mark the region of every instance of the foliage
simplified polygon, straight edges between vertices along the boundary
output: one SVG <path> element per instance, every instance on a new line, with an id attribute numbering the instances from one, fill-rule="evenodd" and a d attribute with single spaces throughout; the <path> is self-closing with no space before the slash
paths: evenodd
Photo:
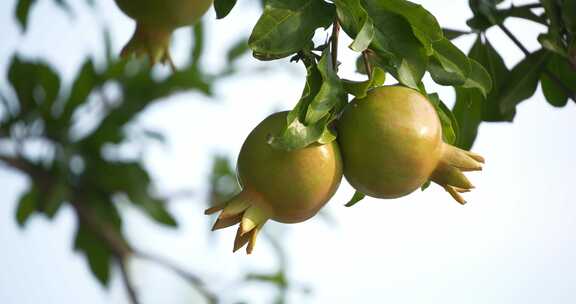
<path id="1" fill-rule="evenodd" d="M 468 29 L 443 29 L 433 15 L 421 6 L 405 0 L 267 0 L 249 38 L 240 37 L 228 50 L 228 68 L 215 75 L 209 75 L 200 68 L 205 36 L 202 22 L 194 27 L 194 42 L 187 65 L 162 80 L 151 76 L 151 69 L 138 63 L 117 61 L 115 54 L 108 53 L 105 64 L 97 64 L 91 59 L 86 59 L 72 83 L 62 83 L 60 75 L 48 63 L 13 55 L 7 75 L 9 87 L 0 87 L 0 139 L 7 141 L 12 149 L 0 153 L 1 162 L 27 175 L 31 183 L 20 199 L 15 217 L 21 227 L 36 213 L 52 218 L 63 205 L 71 205 L 79 220 L 74 247 L 86 256 L 89 267 L 100 282 L 106 285 L 110 277 L 110 266 L 115 257 L 136 253 L 122 233 L 122 215 L 116 208 L 119 202 L 130 202 L 158 223 L 171 227 L 178 226 L 164 199 L 155 194 L 149 171 L 138 158 L 126 159 L 111 157 L 105 150 L 127 143 L 139 133 L 154 139 L 163 138 L 156 132 L 129 128 L 143 110 L 177 92 L 193 89 L 209 96 L 215 83 L 222 77 L 238 72 L 232 63 L 248 50 L 259 60 L 274 60 L 289 57 L 304 64 L 307 74 L 302 94 L 288 117 L 287 127 L 282 135 L 271 139 L 271 144 L 280 149 L 297 149 L 316 142 L 330 142 L 337 137 L 332 127 L 351 95 L 361 97 L 371 88 L 382 85 L 387 73 L 401 84 L 423 92 L 436 107 L 443 127 L 445 141 L 470 150 L 482 122 L 513 122 L 518 104 L 532 97 L 539 84 L 549 105 L 562 108 L 571 100 L 576 102 L 576 0 L 542 0 L 523 6 L 503 6 L 502 0 L 468 0 L 473 17 L 468 20 Z M 368 80 L 359 83 L 338 76 L 337 44 L 340 27 L 353 41 L 349 49 L 359 53 L 359 70 L 368 76 Z M 211 178 L 210 199 L 212 203 L 221 202 L 238 190 L 233 169 L 225 157 L 216 157 Z M 504 24 L 510 17 L 544 25 L 548 29 L 537 37 L 542 49 L 529 52 Z M 491 27 L 499 27 L 524 53 L 526 57 L 512 67 L 507 67 L 498 51 L 485 34 Z M 454 107 L 450 110 L 437 94 L 427 91 L 421 81 L 427 72 L 438 85 L 452 86 L 457 94 Z M 36 0 L 18 0 L 14 13 L 21 30 L 26 31 Z M 284 291 L 287 287 L 285 267 L 276 274 L 250 274 L 247 279 L 271 282 Z M 224 18 L 239 6 L 236 0 L 215 0 L 216 18 Z M 476 42 L 466 55 L 450 41 L 465 35 L 476 35 Z M 314 45 L 313 34 L 331 28 L 332 38 L 323 44 Z M 100 117 L 97 126 L 83 131 L 79 123 L 88 115 Z M 50 152 L 39 155 L 24 149 L 32 143 L 40 143 Z M 68 0 L 53 0 L 57 7 L 73 14 Z M 112 86 L 120 88 L 120 93 L 112 96 L 106 88 Z M 356 193 L 349 206 L 362 199 L 363 193 Z M 94 0 L 86 0 L 92 7 Z"/>

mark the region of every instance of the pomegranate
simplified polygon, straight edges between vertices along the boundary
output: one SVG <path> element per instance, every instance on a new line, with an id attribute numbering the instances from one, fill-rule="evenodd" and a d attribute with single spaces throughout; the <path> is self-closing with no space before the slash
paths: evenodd
<path id="1" fill-rule="evenodd" d="M 434 107 L 426 97 L 415 90 L 401 86 L 384 86 L 373 89 L 363 98 L 353 100 L 345 109 L 338 123 L 338 141 L 342 154 L 345 177 L 354 188 L 367 195 L 377 198 L 396 198 L 409 194 L 430 180 L 440 185 L 459 203 L 464 204 L 464 200 L 460 193 L 468 191 L 474 187 L 464 175 L 463 171 L 481 170 L 484 159 L 480 155 L 465 151 L 443 142 L 441 125 Z"/>
<path id="2" fill-rule="evenodd" d="M 272 115 L 263 120 L 249 135 L 242 146 L 238 159 L 237 169 L 239 182 L 242 188 L 241 192 L 224 204 L 207 209 L 205 213 L 210 214 L 221 211 L 214 225 L 213 230 L 224 228 L 240 223 L 236 236 L 233 250 L 236 251 L 247 244 L 246 251 L 249 255 L 254 247 L 258 233 L 266 221 L 270 219 L 283 223 L 296 223 L 304 221 L 314 216 L 334 194 L 340 183 L 342 176 L 342 164 L 338 145 L 334 142 L 327 144 L 314 144 L 298 150 L 286 151 L 273 148 L 268 142 L 270 138 L 283 132 L 287 123 L 287 112 L 280 112 Z"/>
<path id="3" fill-rule="evenodd" d="M 177 28 L 194 24 L 204 15 L 211 5 L 213 0 L 169 0 L 165 1 L 153 0 L 115 0 L 119 8 L 127 15 L 136 21 L 136 29 L 131 39 L 123 49 L 121 53 L 122 57 L 126 58 L 133 55 L 138 56 L 147 55 L 152 65 L 158 62 L 171 63 L 171 59 L 169 51 L 169 44 L 172 32 Z"/>

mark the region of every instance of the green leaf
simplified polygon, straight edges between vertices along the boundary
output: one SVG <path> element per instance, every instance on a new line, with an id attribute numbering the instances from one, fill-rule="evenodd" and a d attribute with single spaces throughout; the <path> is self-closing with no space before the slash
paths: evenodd
<path id="1" fill-rule="evenodd" d="M 32 111 L 40 110 L 43 116 L 48 117 L 52 116 L 52 107 L 60 91 L 60 78 L 52 68 L 43 63 L 37 63 L 24 61 L 17 57 L 14 57 L 9 68 L 8 75 L 8 79 L 19 99 L 20 113 L 25 115 Z"/>
<path id="2" fill-rule="evenodd" d="M 482 65 L 474 59 L 470 59 L 471 67 L 470 71 L 464 84 L 463 83 L 463 87 L 468 88 L 475 88 L 479 89 L 482 94 L 487 97 L 489 93 L 492 89 L 492 81 L 490 75 Z"/>
<path id="3" fill-rule="evenodd" d="M 314 63 L 312 57 L 306 60 L 308 74 L 304 91 L 300 100 L 292 111 L 288 114 L 286 129 L 281 135 L 270 137 L 270 143 L 273 147 L 289 151 L 305 147 L 315 142 L 326 143 L 333 141 L 335 137 L 329 126 L 346 103 L 346 95 L 343 85 L 333 69 L 330 52 L 329 48 L 326 48 L 318 64 Z"/>
<path id="4" fill-rule="evenodd" d="M 237 181 L 237 177 L 235 169 L 234 170 L 229 158 L 221 155 L 213 155 L 212 167 L 209 179 L 210 184 L 209 191 L 209 198 L 210 206 L 215 206 L 223 203 L 241 190 Z"/>
<path id="5" fill-rule="evenodd" d="M 573 39 L 572 44 L 576 47 L 576 33 L 576 1 L 570 0 L 563 0 L 562 3 L 562 10 L 561 8 L 562 19 L 564 23 L 566 31 L 572 35 Z"/>
<path id="6" fill-rule="evenodd" d="M 456 92 L 456 102 L 452 111 L 458 123 L 459 129 L 458 135 L 457 146 L 463 149 L 469 150 L 472 146 L 477 136 L 478 128 L 482 120 L 482 105 L 484 101 L 484 97 L 482 96 L 481 92 L 475 89 L 455 88 Z"/>
<path id="7" fill-rule="evenodd" d="M 380 67 L 375 67 L 372 71 L 372 75 L 369 80 L 358 82 L 360 81 L 354 81 L 343 79 L 342 81 L 344 89 L 347 93 L 352 95 L 357 98 L 364 98 L 369 90 L 375 87 L 381 86 L 385 81 L 385 73 Z"/>
<path id="8" fill-rule="evenodd" d="M 464 53 L 463 53 L 447 39 L 444 38 L 438 41 L 437 41 L 432 44 L 433 50 L 433 56 L 436 61 L 432 61 L 429 67 L 429 70 L 434 81 L 442 85 L 463 85 L 467 79 L 471 69 L 471 65 L 470 61 Z"/>
<path id="9" fill-rule="evenodd" d="M 471 34 L 472 32 L 467 31 L 463 31 L 451 29 L 443 28 L 443 34 L 446 39 L 453 40 L 461 36 Z"/>
<path id="10" fill-rule="evenodd" d="M 91 271 L 95 277 L 104 286 L 108 286 L 110 279 L 110 274 L 112 258 L 112 252 L 110 252 L 108 245 L 89 228 L 84 222 L 80 221 L 78 225 L 74 244 L 74 248 L 84 254 L 86 258 Z M 82 202 L 89 211 L 97 220 L 102 222 L 115 230 L 111 231 L 118 233 L 118 237 L 122 237 L 121 230 L 121 218 L 115 206 L 99 193 L 85 193 L 86 200 Z"/>
<path id="11" fill-rule="evenodd" d="M 556 107 L 562 107 L 566 105 L 569 97 L 565 92 L 565 88 L 569 88 L 572 92 L 576 92 L 576 71 L 571 68 L 567 59 L 555 54 L 551 54 L 546 65 L 548 72 L 555 76 L 553 80 L 548 73 L 542 73 L 541 78 L 540 79 L 544 95 L 549 103 L 550 104 Z M 560 82 L 564 85 L 562 87 L 556 82 Z"/>
<path id="12" fill-rule="evenodd" d="M 108 286 L 110 278 L 110 272 L 112 257 L 112 253 L 107 249 L 107 245 L 99 238 L 95 235 L 86 227 L 81 223 L 79 223 L 75 239 L 75 249 L 84 253 L 91 271 L 95 278 L 104 286 Z"/>
<path id="13" fill-rule="evenodd" d="M 429 49 L 432 43 L 443 39 L 443 32 L 435 17 L 420 5 L 404 0 L 363 0 L 366 4 L 369 15 L 372 10 L 385 10 L 392 13 L 397 14 L 405 18 L 412 28 L 414 33 L 421 43 Z"/>
<path id="14" fill-rule="evenodd" d="M 427 181 L 420 187 L 421 191 L 425 191 L 431 184 L 431 181 L 429 180 Z"/>
<path id="15" fill-rule="evenodd" d="M 37 210 L 38 206 L 38 194 L 37 190 L 33 187 L 32 187 L 20 197 L 18 205 L 16 212 L 16 219 L 19 226 L 23 227 L 26 222 L 33 213 Z"/>
<path id="16" fill-rule="evenodd" d="M 567 51 L 564 46 L 562 40 L 559 39 L 550 34 L 541 34 L 538 36 L 538 40 L 542 46 L 544 48 L 550 51 L 558 54 L 562 56 L 567 57 L 568 55 Z"/>
<path id="17" fill-rule="evenodd" d="M 442 127 L 443 137 L 444 142 L 450 144 L 454 144 L 458 137 L 458 129 L 459 131 L 458 123 L 452 112 L 450 110 L 442 101 L 436 93 L 428 94 L 428 98 L 434 106 L 438 115 Z"/>
<path id="18" fill-rule="evenodd" d="M 132 196 L 131 200 L 134 204 L 142 209 L 147 215 L 158 223 L 168 226 L 177 228 L 178 224 L 175 218 L 170 214 L 166 208 L 167 202 L 163 200 L 153 198 L 147 195 L 143 195 L 139 197 L 137 196 Z"/>
<path id="19" fill-rule="evenodd" d="M 386 11 L 368 11 L 378 31 L 374 37 L 373 49 L 380 60 L 376 62 L 384 69 L 389 72 L 403 84 L 412 88 L 417 88 L 426 70 L 428 60 L 424 48 L 413 34 L 409 24 L 402 18 Z M 392 66 L 392 71 L 388 68 Z"/>
<path id="20" fill-rule="evenodd" d="M 30 11 L 32 6 L 36 1 L 37 0 L 18 0 L 15 13 L 16 17 L 17 20 L 22 30 L 22 31 L 26 31 L 28 23 L 28 19 Z"/>
<path id="21" fill-rule="evenodd" d="M 348 203 L 345 204 L 346 207 L 351 207 L 353 206 L 360 201 L 364 199 L 366 195 L 356 190 L 353 196 Z"/>
<path id="22" fill-rule="evenodd" d="M 204 32 L 204 23 L 201 18 L 194 26 L 192 31 L 193 37 L 193 44 L 191 56 L 192 61 L 191 62 L 191 67 L 197 67 L 199 64 L 203 54 L 205 37 Z"/>
<path id="23" fill-rule="evenodd" d="M 322 84 L 317 94 L 310 103 L 306 112 L 305 120 L 305 124 L 308 125 L 316 124 L 320 120 L 332 112 L 339 113 L 346 103 L 347 101 L 346 95 L 342 84 L 333 67 L 332 57 L 327 48 L 317 65 L 318 70 L 322 78 Z"/>
<path id="24" fill-rule="evenodd" d="M 507 113 L 514 110 L 519 103 L 531 97 L 535 93 L 545 62 L 546 64 L 547 56 L 544 50 L 539 50 L 527 56 L 511 70 L 507 83 L 502 87 L 501 94 L 499 97 L 501 113 Z"/>
<path id="25" fill-rule="evenodd" d="M 246 38 L 242 37 L 242 38 L 232 45 L 232 47 L 228 50 L 227 54 L 227 58 L 228 64 L 231 64 L 243 55 L 250 49 Z"/>
<path id="26" fill-rule="evenodd" d="M 374 38 L 375 32 L 374 26 L 370 19 L 366 19 L 362 27 L 350 45 L 349 48 L 357 52 L 361 52 L 367 49 Z"/>
<path id="27" fill-rule="evenodd" d="M 214 6 L 216 13 L 217 19 L 221 19 L 226 17 L 230 12 L 236 4 L 237 0 L 214 0 Z"/>
<path id="28" fill-rule="evenodd" d="M 271 60 L 285 57 L 304 49 L 310 42 L 316 29 L 321 27 L 326 28 L 330 25 L 334 18 L 335 9 L 333 5 L 323 1 L 313 0 L 293 0 L 289 1 L 273 0 L 268 0 L 263 13 L 255 26 L 249 39 L 249 45 L 253 52 L 254 57 L 263 60 Z"/>
<path id="29" fill-rule="evenodd" d="M 43 198 L 42 211 L 48 218 L 52 219 L 64 203 L 69 197 L 69 186 L 64 181 L 58 180 L 60 181 L 55 182 Z"/>
<path id="30" fill-rule="evenodd" d="M 509 71 L 502 58 L 490 43 L 488 40 L 483 41 L 479 35 L 476 41 L 469 52 L 469 57 L 483 66 L 489 74 L 492 81 L 492 88 L 483 104 L 483 121 L 511 121 L 515 114 L 515 109 L 503 113 L 500 109 L 500 101 L 499 97 L 503 88 L 509 81 Z"/>
<path id="31" fill-rule="evenodd" d="M 365 23 L 371 20 L 374 27 L 374 36 L 370 45 L 371 54 L 370 58 L 371 62 L 381 67 L 405 85 L 417 89 L 421 79 L 425 72 L 428 63 L 427 52 L 414 33 L 411 24 L 403 17 L 389 10 L 382 4 L 375 1 L 345 0 L 336 0 L 337 13 L 342 26 L 345 32 L 354 39 L 358 36 Z"/>
<path id="32" fill-rule="evenodd" d="M 101 82 L 95 70 L 93 62 L 91 60 L 87 60 L 83 64 L 74 81 L 69 95 L 65 102 L 63 112 L 61 117 L 65 122 L 69 122 L 75 110 L 81 105 L 85 103 L 95 87 L 101 84 Z"/>

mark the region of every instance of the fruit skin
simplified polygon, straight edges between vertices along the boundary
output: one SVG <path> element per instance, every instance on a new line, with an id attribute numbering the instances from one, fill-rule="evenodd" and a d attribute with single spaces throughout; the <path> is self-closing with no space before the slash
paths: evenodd
<path id="1" fill-rule="evenodd" d="M 345 177 L 354 188 L 367 195 L 378 198 L 397 198 L 411 193 L 430 179 L 444 187 L 458 202 L 465 203 L 458 192 L 466 192 L 473 187 L 461 171 L 480 170 L 484 160 L 481 156 L 450 146 L 442 141 L 442 128 L 434 106 L 418 91 L 402 86 L 386 86 L 372 89 L 365 98 L 353 100 L 346 108 L 338 124 L 338 140 L 343 159 Z"/>
<path id="2" fill-rule="evenodd" d="M 213 0 L 130 0 L 114 0 L 119 8 L 127 15 L 136 21 L 136 29 L 131 39 L 122 50 L 121 55 L 124 59 L 133 56 L 139 57 L 143 55 L 147 55 L 152 65 L 158 62 L 169 63 L 173 66 L 169 51 L 169 44 L 172 32 L 177 28 L 194 24 L 205 14 L 212 4 Z"/>
<path id="3" fill-rule="evenodd" d="M 243 145 L 238 158 L 238 175 L 241 186 L 248 191 L 255 190 L 263 199 L 259 202 L 254 202 L 264 209 L 270 208 L 271 219 L 284 223 L 294 223 L 301 222 L 315 215 L 334 194 L 341 180 L 342 174 L 342 164 L 339 149 L 335 142 L 323 145 L 314 144 L 305 148 L 291 151 L 285 151 L 274 148 L 267 142 L 271 135 L 278 135 L 285 129 L 287 112 L 282 112 L 271 115 L 252 131 Z"/>
<path id="4" fill-rule="evenodd" d="M 172 31 L 177 28 L 193 24 L 199 20 L 211 6 L 213 0 L 121 0 L 115 0 L 119 8 L 127 15 L 138 22 L 144 24 L 149 27 L 160 28 Z"/>
<path id="5" fill-rule="evenodd" d="M 214 229 L 224 228 L 235 224 L 240 223 L 235 242 L 234 252 L 248 242 L 247 253 L 251 252 L 254 246 L 256 235 L 268 218 L 283 223 L 296 223 L 304 221 L 314 216 L 328 201 L 335 193 L 340 183 L 342 176 L 342 162 L 338 146 L 335 141 L 326 145 L 314 144 L 298 150 L 286 151 L 274 148 L 268 143 L 271 136 L 278 135 L 285 129 L 288 112 L 278 112 L 264 119 L 249 135 L 242 146 L 238 159 L 237 169 L 239 182 L 243 190 L 224 205 L 211 208 L 205 212 L 209 214 L 222 210 L 221 214 L 214 225 Z"/>

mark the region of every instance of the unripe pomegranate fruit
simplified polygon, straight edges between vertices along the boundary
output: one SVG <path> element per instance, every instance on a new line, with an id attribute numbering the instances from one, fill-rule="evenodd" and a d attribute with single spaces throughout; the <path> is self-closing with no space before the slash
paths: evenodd
<path id="1" fill-rule="evenodd" d="M 272 115 L 263 120 L 249 135 L 242 146 L 238 159 L 237 172 L 242 191 L 223 205 L 207 209 L 204 213 L 209 214 L 222 211 L 214 225 L 213 230 L 224 228 L 240 223 L 237 232 L 234 244 L 234 252 L 248 243 L 246 250 L 249 255 L 252 251 L 258 234 L 265 222 L 269 219 L 284 223 L 296 223 L 304 221 L 314 216 L 334 194 L 342 179 L 342 165 L 340 153 L 336 142 L 322 145 L 314 144 L 298 150 L 286 151 L 273 148 L 268 142 L 271 136 L 279 135 L 284 131 L 287 121 L 287 112 L 280 112 Z"/>
<path id="2" fill-rule="evenodd" d="M 169 44 L 172 32 L 177 28 L 194 24 L 204 15 L 211 5 L 213 0 L 115 0 L 120 9 L 128 16 L 136 21 L 136 29 L 131 39 L 121 52 L 121 56 L 126 58 L 133 55 L 138 56 L 147 55 L 152 65 L 157 62 L 171 63 L 169 48 Z"/>
<path id="3" fill-rule="evenodd" d="M 431 180 L 444 188 L 458 202 L 464 205 L 465 201 L 459 193 L 468 191 L 474 187 L 461 171 L 481 170 L 484 160 L 481 156 L 455 147 L 443 142 L 441 125 L 434 107 L 426 97 L 415 90 L 400 86 L 385 86 L 372 89 L 365 98 L 353 100 L 344 111 L 338 125 L 338 142 L 342 153 L 345 177 L 352 186 L 364 194 L 378 198 L 396 198 L 409 194 L 423 185 L 426 181 Z"/>

